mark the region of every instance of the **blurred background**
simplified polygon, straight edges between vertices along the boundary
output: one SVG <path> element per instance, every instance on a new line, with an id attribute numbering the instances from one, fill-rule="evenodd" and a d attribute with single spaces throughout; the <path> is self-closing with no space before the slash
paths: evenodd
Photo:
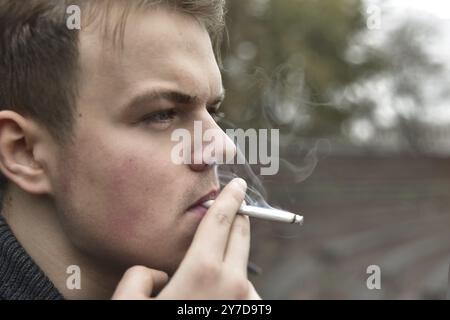
<path id="1" fill-rule="evenodd" d="M 223 109 L 226 115 L 223 127 L 280 129 L 280 169 L 277 175 L 246 178 L 253 185 L 261 183 L 264 188 L 261 192 L 272 206 L 304 214 L 305 223 L 302 227 L 252 220 L 252 248 L 250 260 L 262 270 L 249 278 L 264 299 L 443 299 L 447 298 L 450 255 L 450 11 L 450 3 L 436 0 L 398 0 L 388 1 L 342 0 L 228 0 L 228 38 L 223 48 L 223 75 L 227 96 Z M 370 275 L 366 269 L 372 265 L 379 266 L 381 271 L 381 289 L 368 290 L 366 282 Z"/>

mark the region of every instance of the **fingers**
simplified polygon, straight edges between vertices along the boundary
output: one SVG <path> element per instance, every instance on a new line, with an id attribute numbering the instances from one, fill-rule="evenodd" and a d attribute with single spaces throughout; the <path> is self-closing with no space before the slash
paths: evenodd
<path id="1" fill-rule="evenodd" d="M 263 300 L 257 292 L 253 285 L 250 281 L 248 281 L 249 285 L 249 294 L 247 300 Z"/>
<path id="2" fill-rule="evenodd" d="M 224 262 L 229 268 L 242 272 L 247 278 L 247 267 L 250 249 L 250 222 L 248 216 L 237 215 L 233 224 L 233 225 L 225 255 Z"/>
<path id="3" fill-rule="evenodd" d="M 134 266 L 126 271 L 118 285 L 113 295 L 112 299 L 117 300 L 140 300 L 149 298 L 153 291 L 160 290 L 162 286 L 168 282 L 168 275 L 161 271 L 155 270 L 141 266 Z"/>
<path id="4" fill-rule="evenodd" d="M 247 277 L 247 268 L 250 246 L 250 226 L 249 217 L 236 215 L 245 198 L 246 184 L 242 179 L 233 179 L 222 191 L 201 221 L 190 247 L 177 271 L 172 277 L 170 282 L 156 298 L 161 299 L 170 299 L 187 296 L 197 299 L 259 299 L 254 287 L 249 285 Z"/>
<path id="5" fill-rule="evenodd" d="M 192 252 L 202 255 L 206 252 L 211 260 L 219 262 L 223 261 L 228 240 L 235 216 L 245 197 L 246 183 L 243 179 L 237 178 L 231 181 L 223 190 L 216 199 L 214 203 L 210 208 L 200 224 L 191 246 L 188 255 Z"/>
<path id="6" fill-rule="evenodd" d="M 151 296 L 153 297 L 157 295 L 164 287 L 168 282 L 169 281 L 169 277 L 167 273 L 161 271 L 153 270 L 152 269 L 153 283 L 153 287 L 151 291 Z"/>

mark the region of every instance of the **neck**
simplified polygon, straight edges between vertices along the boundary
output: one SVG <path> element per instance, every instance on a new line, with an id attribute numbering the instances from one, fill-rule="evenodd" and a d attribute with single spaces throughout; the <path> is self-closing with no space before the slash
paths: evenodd
<path id="1" fill-rule="evenodd" d="M 58 218 L 57 210 L 49 197 L 32 195 L 11 184 L 4 198 L 3 215 L 14 234 L 26 251 L 66 299 L 109 299 L 112 295 L 114 290 L 122 275 L 121 272 L 115 272 L 103 265 L 94 258 L 83 253 L 75 247 L 67 236 Z M 69 289 L 67 284 L 74 284 L 76 275 L 70 266 L 77 265 L 80 271 L 80 289 L 75 288 Z"/>

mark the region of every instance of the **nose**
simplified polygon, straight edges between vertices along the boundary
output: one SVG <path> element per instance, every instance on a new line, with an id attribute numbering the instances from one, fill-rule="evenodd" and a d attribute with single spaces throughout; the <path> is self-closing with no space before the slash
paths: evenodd
<path id="1" fill-rule="evenodd" d="M 192 152 L 191 160 L 193 159 L 189 165 L 190 169 L 197 172 L 206 170 L 213 167 L 216 164 L 222 164 L 234 159 L 237 151 L 235 143 L 228 136 L 218 125 L 210 115 L 208 114 L 201 120 L 194 123 L 194 138 L 192 142 L 193 144 L 191 148 Z"/>

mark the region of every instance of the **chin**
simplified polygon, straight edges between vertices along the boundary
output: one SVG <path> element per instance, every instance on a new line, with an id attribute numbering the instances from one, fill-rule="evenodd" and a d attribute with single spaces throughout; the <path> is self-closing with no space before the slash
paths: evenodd
<path id="1" fill-rule="evenodd" d="M 133 259 L 128 259 L 127 264 L 127 268 L 131 267 L 135 265 L 141 265 L 153 269 L 165 272 L 171 277 L 175 273 L 179 267 L 184 257 L 186 252 L 180 252 L 175 254 L 173 250 L 166 250 L 160 253 L 165 254 L 165 257 L 145 256 L 137 257 Z"/>

